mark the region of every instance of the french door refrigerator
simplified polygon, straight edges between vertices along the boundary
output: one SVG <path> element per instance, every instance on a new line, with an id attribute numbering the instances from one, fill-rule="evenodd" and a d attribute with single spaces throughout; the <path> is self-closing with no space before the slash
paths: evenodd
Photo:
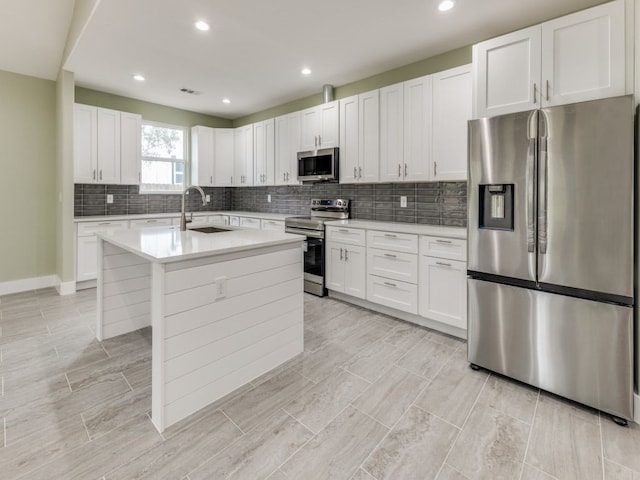
<path id="1" fill-rule="evenodd" d="M 612 414 L 617 421 L 633 418 L 634 219 L 633 97 L 624 96 L 469 121 L 468 244 L 468 358 L 469 362 Z"/>

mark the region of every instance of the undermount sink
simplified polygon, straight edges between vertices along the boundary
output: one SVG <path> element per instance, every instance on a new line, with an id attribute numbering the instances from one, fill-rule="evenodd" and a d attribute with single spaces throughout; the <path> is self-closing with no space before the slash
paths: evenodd
<path id="1" fill-rule="evenodd" d="M 208 234 L 213 233 L 229 232 L 231 229 L 215 227 L 211 226 L 206 226 L 208 227 L 190 228 L 188 229 L 190 230 Z"/>

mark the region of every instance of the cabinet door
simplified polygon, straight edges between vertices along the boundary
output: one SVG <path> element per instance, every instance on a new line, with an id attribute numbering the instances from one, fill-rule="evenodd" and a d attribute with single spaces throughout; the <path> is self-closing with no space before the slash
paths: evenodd
<path id="1" fill-rule="evenodd" d="M 318 148 L 317 139 L 320 121 L 319 119 L 320 115 L 318 109 L 314 107 L 314 108 L 307 109 L 300 112 L 301 116 L 300 146 L 299 151 L 310 151 Z"/>
<path id="2" fill-rule="evenodd" d="M 324 148 L 331 148 L 339 146 L 339 101 L 334 101 L 329 103 L 323 104 L 317 107 L 318 111 L 318 139 L 319 147 Z"/>
<path id="3" fill-rule="evenodd" d="M 74 183 L 90 183 L 97 182 L 97 108 L 80 104 L 74 104 L 74 128 L 73 132 L 74 140 Z"/>
<path id="4" fill-rule="evenodd" d="M 345 272 L 344 251 L 346 246 L 342 244 L 326 242 L 325 263 L 325 285 L 328 289 L 344 293 L 345 291 Z"/>
<path id="5" fill-rule="evenodd" d="M 274 185 L 275 163 L 275 137 L 274 119 L 265 121 L 254 124 L 254 145 L 255 185 Z"/>
<path id="6" fill-rule="evenodd" d="M 356 95 L 340 100 L 340 167 L 340 183 L 358 183 L 359 175 L 359 116 L 358 112 L 359 108 L 358 96 Z"/>
<path id="7" fill-rule="evenodd" d="M 141 160 L 141 130 L 142 116 L 137 114 L 121 112 L 121 184 L 136 185 L 140 183 Z"/>
<path id="8" fill-rule="evenodd" d="M 365 247 L 357 246 L 345 246 L 344 257 L 344 293 L 356 297 L 365 299 L 366 295 L 366 252 Z"/>
<path id="9" fill-rule="evenodd" d="M 379 90 L 365 93 L 358 96 L 359 152 L 358 180 L 362 182 L 377 182 L 380 178 L 380 113 Z"/>
<path id="10" fill-rule="evenodd" d="M 234 155 L 235 159 L 234 172 L 235 179 L 234 184 L 244 186 L 253 185 L 253 125 L 248 125 L 235 129 L 235 142 Z"/>
<path id="11" fill-rule="evenodd" d="M 541 53 L 540 26 L 535 26 L 476 44 L 473 49 L 474 76 L 473 81 L 473 118 L 487 117 L 532 109 L 540 108 L 540 69 Z"/>
<path id="12" fill-rule="evenodd" d="M 550 21 L 542 24 L 542 81 L 543 107 L 591 100 L 625 94 L 625 31 L 624 2 L 619 0 Z"/>
<path id="13" fill-rule="evenodd" d="M 193 185 L 206 186 L 214 186 L 214 129 L 209 127 L 199 126 L 194 126 L 191 130 L 191 182 Z"/>
<path id="14" fill-rule="evenodd" d="M 94 235 L 89 236 L 77 237 L 77 245 L 76 278 L 76 282 L 91 280 L 97 278 L 97 237 Z"/>
<path id="15" fill-rule="evenodd" d="M 466 330 L 466 306 L 467 302 L 466 291 L 466 262 L 446 260 L 430 257 L 421 257 L 420 274 L 420 315 L 438 321 Z"/>
<path id="16" fill-rule="evenodd" d="M 98 108 L 97 117 L 97 146 L 98 182 L 108 184 L 118 184 L 121 182 L 120 173 L 120 112 L 108 109 Z"/>
<path id="17" fill-rule="evenodd" d="M 300 112 L 293 113 L 276 118 L 275 124 L 276 138 L 275 146 L 276 154 L 276 167 L 275 182 L 277 185 L 298 184 L 297 175 L 297 153 L 300 146 Z"/>
<path id="18" fill-rule="evenodd" d="M 256 218 L 246 217 L 240 217 L 239 220 L 239 226 L 247 228 L 256 229 L 261 229 L 261 223 L 260 219 Z"/>
<path id="19" fill-rule="evenodd" d="M 410 181 L 428 180 L 430 176 L 431 162 L 431 131 L 432 109 L 432 81 L 431 76 L 424 76 L 404 83 L 404 151 L 403 180 Z"/>
<path id="20" fill-rule="evenodd" d="M 472 85 L 471 64 L 433 74 L 433 115 L 432 138 L 433 179 L 438 181 L 449 180 L 467 180 L 467 123 L 471 118 L 472 101 L 471 99 Z"/>
<path id="21" fill-rule="evenodd" d="M 385 181 L 399 181 L 402 177 L 402 166 L 404 154 L 404 141 L 403 137 L 404 127 L 404 103 L 403 99 L 404 95 L 403 84 L 401 83 L 380 89 L 380 180 Z"/>
<path id="22" fill-rule="evenodd" d="M 214 153 L 213 157 L 214 165 L 214 181 L 216 186 L 229 186 L 234 185 L 234 129 L 226 128 L 216 128 L 214 131 Z"/>

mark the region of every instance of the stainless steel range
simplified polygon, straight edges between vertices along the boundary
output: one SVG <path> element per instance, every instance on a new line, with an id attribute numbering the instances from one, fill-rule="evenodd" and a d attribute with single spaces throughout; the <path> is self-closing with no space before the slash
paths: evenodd
<path id="1" fill-rule="evenodd" d="M 349 200 L 341 199 L 311 199 L 310 216 L 306 217 L 289 217 L 285 219 L 285 232 L 301 234 L 307 237 L 304 247 L 304 291 L 319 296 L 325 296 L 326 292 L 324 279 L 325 263 L 325 221 L 347 219 L 349 218 Z"/>

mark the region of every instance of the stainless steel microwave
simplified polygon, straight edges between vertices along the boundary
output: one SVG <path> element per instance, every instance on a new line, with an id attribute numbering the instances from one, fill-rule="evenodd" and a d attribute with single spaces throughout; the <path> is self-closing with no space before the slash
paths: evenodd
<path id="1" fill-rule="evenodd" d="M 298 161 L 298 180 L 304 182 L 335 181 L 339 180 L 339 148 L 325 148 L 314 151 L 299 152 L 297 155 Z"/>

